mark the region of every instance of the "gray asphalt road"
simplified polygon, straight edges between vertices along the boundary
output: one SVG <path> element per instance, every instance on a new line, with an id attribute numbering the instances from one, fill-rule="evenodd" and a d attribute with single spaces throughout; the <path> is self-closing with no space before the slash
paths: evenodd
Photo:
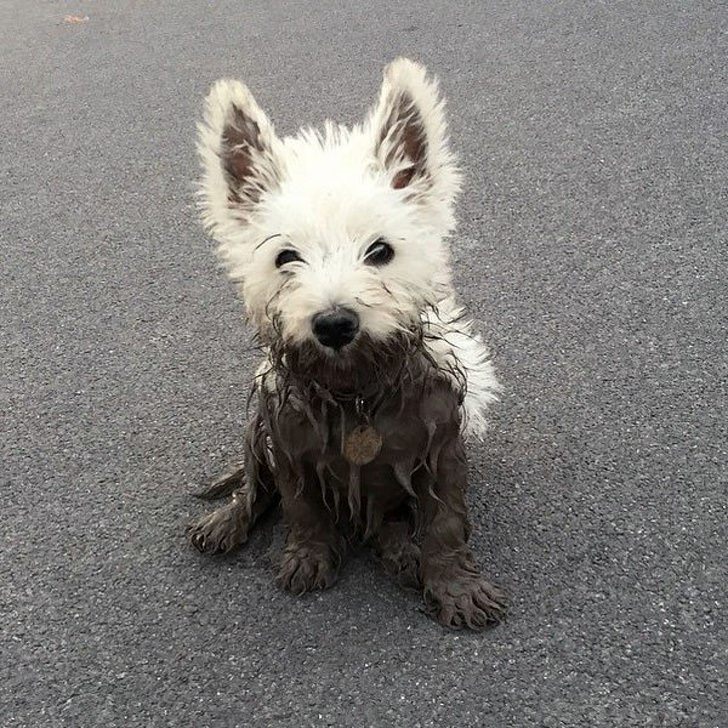
<path id="1" fill-rule="evenodd" d="M 720 2 L 275 2 L 4 1 L 0 8 L 2 107 L 0 225 L 1 408 L 0 713 L 2 726 L 724 726 L 728 724 L 726 314 L 728 9 Z M 193 210 L 194 126 L 207 85 L 223 74 L 244 77 L 285 133 L 332 115 L 350 123 L 361 116 L 378 87 L 381 67 L 399 53 L 419 58 L 440 75 L 449 100 L 453 139 L 468 173 L 454 253 L 458 286 L 492 345 L 507 392 L 486 445 L 472 449 L 474 547 L 482 564 L 512 594 L 510 621 L 483 635 L 445 633 L 420 613 L 418 598 L 398 591 L 363 553 L 352 559 L 334 591 L 299 600 L 280 593 L 272 583 L 271 565 L 282 539 L 280 526 L 270 522 L 240 556 L 209 560 L 185 547 L 183 525 L 204 509 L 188 493 L 239 456 L 252 354 L 234 291 L 221 275 Z M 63 22 L 66 15 L 89 16 L 83 23 Z"/>

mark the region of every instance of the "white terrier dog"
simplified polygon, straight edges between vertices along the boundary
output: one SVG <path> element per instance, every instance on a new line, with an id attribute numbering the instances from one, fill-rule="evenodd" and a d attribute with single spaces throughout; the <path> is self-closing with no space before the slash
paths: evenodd
<path id="1" fill-rule="evenodd" d="M 436 84 L 417 63 L 401 58 L 386 68 L 379 98 L 365 122 L 351 129 L 327 122 L 322 133 L 306 128 L 293 138 L 279 138 L 247 88 L 237 81 L 221 80 L 214 85 L 206 101 L 204 121 L 199 128 L 199 147 L 204 171 L 201 193 L 203 218 L 242 297 L 265 354 L 255 379 L 256 409 L 247 431 L 244 466 L 212 486 L 204 495 L 209 498 L 232 494 L 232 501 L 189 528 L 190 541 L 203 552 L 228 551 L 244 542 L 259 516 L 280 500 L 288 533 L 278 581 L 295 594 L 333 584 L 347 543 L 358 538 L 372 543 L 386 567 L 407 584 L 421 588 L 429 611 L 445 626 L 480 628 L 500 619 L 504 612 L 502 593 L 479 574 L 467 542 L 465 437 L 483 435 L 485 410 L 500 390 L 486 348 L 454 301 L 446 240 L 454 227 L 453 206 L 461 178 L 448 145 L 444 106 Z"/>

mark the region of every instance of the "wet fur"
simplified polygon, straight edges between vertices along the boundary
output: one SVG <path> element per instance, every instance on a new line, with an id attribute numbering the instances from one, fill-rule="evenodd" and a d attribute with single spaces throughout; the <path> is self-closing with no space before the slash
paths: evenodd
<path id="1" fill-rule="evenodd" d="M 480 629 L 503 618 L 503 594 L 480 575 L 468 545 L 466 437 L 483 437 L 486 411 L 500 390 L 486 348 L 454 299 L 446 240 L 454 225 L 453 202 L 461 179 L 448 145 L 443 103 L 436 84 L 419 65 L 401 58 L 387 68 L 378 100 L 364 123 L 350 129 L 327 123 L 323 134 L 308 129 L 282 140 L 245 86 L 236 81 L 219 81 L 208 96 L 199 147 L 204 169 L 201 197 L 203 219 L 216 240 L 231 277 L 238 284 L 263 354 L 252 395 L 253 416 L 247 428 L 244 464 L 210 487 L 206 497 L 233 496 L 229 502 L 188 528 L 190 542 L 202 552 L 227 552 L 245 543 L 256 521 L 279 502 L 288 533 L 277 581 L 295 595 L 333 585 L 350 543 L 369 542 L 384 566 L 401 584 L 420 589 L 428 611 L 445 626 Z M 337 353 L 322 346 L 312 334 L 311 318 L 333 306 L 353 310 L 361 324 L 356 339 Z M 347 439 L 356 427 L 374 427 L 383 444 L 372 461 L 358 466 L 344 456 Z M 393 259 L 381 268 L 367 264 L 365 250 L 381 237 L 393 248 Z M 296 262 L 278 267 L 276 254 L 287 249 L 297 252 Z"/>
<path id="2" fill-rule="evenodd" d="M 276 368 L 272 362 L 256 383 L 257 411 L 248 429 L 245 469 L 224 480 L 216 495 L 234 486 L 233 500 L 190 528 L 190 541 L 202 552 L 228 551 L 245 542 L 251 526 L 264 511 L 280 500 L 289 532 L 277 581 L 285 588 L 296 594 L 333 585 L 349 542 L 370 542 L 387 570 L 403 585 L 422 589 L 428 611 L 446 626 L 480 629 L 503 618 L 503 594 L 479 575 L 467 543 L 469 528 L 465 499 L 467 468 L 460 422 L 461 390 L 457 390 L 420 347 L 401 341 L 388 352 L 381 352 L 383 366 L 371 369 L 351 363 L 360 376 L 352 389 L 350 376 L 344 376 L 339 389 L 335 380 L 340 367 L 327 368 L 318 362 L 317 380 L 312 380 L 304 368 L 317 362 L 312 355 L 301 355 Z M 342 456 L 344 438 L 365 417 L 383 436 L 383 449 L 371 463 L 357 467 Z M 363 413 L 356 408 L 357 392 L 365 392 Z"/>

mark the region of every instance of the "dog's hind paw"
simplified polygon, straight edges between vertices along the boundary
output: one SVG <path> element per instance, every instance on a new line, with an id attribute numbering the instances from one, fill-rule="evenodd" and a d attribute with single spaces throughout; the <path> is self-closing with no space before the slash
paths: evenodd
<path id="1" fill-rule="evenodd" d="M 278 576 L 278 583 L 286 590 L 295 595 L 301 595 L 309 591 L 328 588 L 334 584 L 337 577 L 338 565 L 336 556 L 329 546 L 318 544 L 289 544 L 284 551 Z"/>
<path id="2" fill-rule="evenodd" d="M 187 537 L 191 544 L 202 553 L 214 553 L 229 552 L 247 541 L 250 520 L 247 510 L 236 497 L 230 503 L 208 514 L 187 528 Z"/>
<path id="3" fill-rule="evenodd" d="M 419 573 L 420 569 L 420 548 L 415 543 L 410 532 L 409 526 L 406 522 L 395 521 L 383 523 L 374 537 L 374 548 L 379 560 L 390 575 L 404 588 L 419 589 L 421 585 Z"/>
<path id="4" fill-rule="evenodd" d="M 463 570 L 458 572 L 448 579 L 425 585 L 424 595 L 427 611 L 444 626 L 454 629 L 468 628 L 479 631 L 504 621 L 506 613 L 505 596 L 502 591 L 478 574 Z"/>
<path id="5" fill-rule="evenodd" d="M 420 557 L 419 550 L 414 544 L 405 545 L 397 552 L 383 554 L 380 558 L 385 569 L 402 587 L 410 589 L 418 589 L 421 585 L 419 570 Z"/>

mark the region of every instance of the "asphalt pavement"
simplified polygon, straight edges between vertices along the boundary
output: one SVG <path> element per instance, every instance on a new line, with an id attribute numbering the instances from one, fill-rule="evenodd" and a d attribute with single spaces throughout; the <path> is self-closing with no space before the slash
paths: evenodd
<path id="1" fill-rule="evenodd" d="M 644 726 L 725 728 L 728 724 L 728 423 L 727 410 L 728 8 L 722 2 L 513 2 L 252 1 L 6 0 L 0 4 L 0 459 L 0 723 L 4 726 L 458 726 Z M 200 556 L 184 544 L 183 526 L 205 509 L 189 493 L 241 455 L 246 396 L 255 359 L 239 302 L 219 269 L 194 211 L 195 127 L 207 87 L 221 75 L 244 78 L 284 134 L 330 116 L 349 123 L 360 118 L 376 94 L 383 65 L 399 54 L 418 58 L 440 77 L 448 100 L 453 142 L 467 174 L 452 251 L 458 289 L 491 345 L 506 390 L 485 443 L 471 448 L 473 547 L 483 568 L 511 594 L 509 622 L 484 634 L 448 633 L 422 615 L 418 598 L 393 586 L 365 552 L 353 556 L 335 589 L 299 600 L 280 592 L 271 577 L 283 530 L 273 518 L 239 555 L 215 559 Z"/>

